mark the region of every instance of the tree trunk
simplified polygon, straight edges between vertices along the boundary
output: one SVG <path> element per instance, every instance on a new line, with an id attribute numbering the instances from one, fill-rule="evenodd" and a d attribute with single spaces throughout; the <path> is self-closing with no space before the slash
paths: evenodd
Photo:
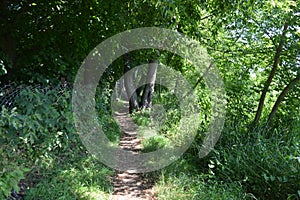
<path id="1" fill-rule="evenodd" d="M 124 60 L 124 83 L 129 102 L 129 113 L 131 113 L 140 109 L 151 108 L 152 106 L 152 98 L 154 93 L 154 89 L 158 64 L 158 60 L 152 60 L 149 64 L 147 75 L 142 74 L 142 75 L 139 81 L 139 84 L 133 84 L 136 82 L 137 76 L 135 76 L 133 69 L 132 71 L 130 65 L 132 62 L 130 55 L 131 54 L 125 54 L 123 58 Z M 137 88 L 135 88 L 145 82 L 145 78 L 147 82 L 146 86 L 141 86 Z"/>
<path id="2" fill-rule="evenodd" d="M 145 73 L 143 73 L 139 81 L 137 86 L 139 86 L 136 90 L 137 95 L 140 96 L 142 95 L 142 92 L 144 88 L 142 85 L 144 84 L 147 79 L 145 78 L 147 78 L 147 74 Z"/>
<path id="3" fill-rule="evenodd" d="M 152 100 L 154 92 L 154 88 L 155 84 L 157 69 L 158 65 L 158 61 L 156 60 L 152 60 L 150 64 L 149 62 L 149 67 L 147 77 L 147 84 L 145 85 L 142 97 L 142 101 L 141 106 L 143 109 L 147 108 L 151 108 L 152 106 Z"/>
<path id="4" fill-rule="evenodd" d="M 135 88 L 133 78 L 133 72 L 129 69 L 131 69 L 130 65 L 131 61 L 131 58 L 129 54 L 125 54 L 123 58 L 124 58 L 124 74 L 125 72 L 124 79 L 124 83 L 125 87 L 129 102 L 129 111 L 131 114 L 134 110 L 138 110 L 139 108 L 138 97 Z"/>
<path id="5" fill-rule="evenodd" d="M 269 116 L 268 121 L 271 125 L 272 123 L 274 118 L 280 104 L 283 100 L 286 95 L 291 88 L 299 82 L 300 78 L 300 76 L 299 76 L 294 79 L 286 86 L 278 97 L 275 103 Z"/>
<path id="6" fill-rule="evenodd" d="M 265 84 L 260 98 L 258 107 L 254 121 L 254 125 L 257 125 L 259 122 L 262 112 L 266 95 L 267 92 L 274 76 L 277 69 L 280 57 L 282 51 L 286 33 L 287 32 L 288 24 L 288 20 L 284 25 L 283 31 L 281 37 L 281 39 L 277 48 L 276 47 L 276 52 L 274 58 L 273 66 L 268 78 Z"/>

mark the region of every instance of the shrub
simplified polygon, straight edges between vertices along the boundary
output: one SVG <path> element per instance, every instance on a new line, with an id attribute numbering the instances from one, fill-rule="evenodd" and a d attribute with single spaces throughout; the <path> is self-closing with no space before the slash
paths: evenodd
<path id="1" fill-rule="evenodd" d="M 18 183 L 33 164 L 38 165 L 41 160 L 49 155 L 47 152 L 64 149 L 68 148 L 74 131 L 72 120 L 72 115 L 69 102 L 70 96 L 70 92 L 66 91 L 59 93 L 55 90 L 50 90 L 46 92 L 36 89 L 32 90 L 27 88 L 21 91 L 19 95 L 15 97 L 14 102 L 15 107 L 9 110 L 3 106 L 1 110 L 0 129 L 0 154 L 1 159 L 0 164 L 0 192 L 7 196 L 10 192 L 12 188 L 18 190 Z M 27 168 L 22 163 L 26 163 Z"/>
<path id="2" fill-rule="evenodd" d="M 18 184 L 20 180 L 24 178 L 24 173 L 28 172 L 30 170 L 19 163 L 17 153 L 11 149 L 7 146 L 2 145 L 0 148 L 0 158 L 1 156 L 0 165 L 0 197 L 2 193 L 6 198 L 10 193 L 13 187 L 14 191 L 18 191 Z"/>

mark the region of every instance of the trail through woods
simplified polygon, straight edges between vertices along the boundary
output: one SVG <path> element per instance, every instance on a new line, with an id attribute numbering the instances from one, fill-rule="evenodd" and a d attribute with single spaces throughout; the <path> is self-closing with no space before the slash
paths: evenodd
<path id="1" fill-rule="evenodd" d="M 113 182 L 113 194 L 111 198 L 113 200 L 155 200 L 157 199 L 154 188 L 154 181 L 147 177 L 146 174 L 137 173 L 133 170 L 123 171 L 117 171 L 112 180 Z M 130 151 L 134 154 L 141 153 L 142 146 L 141 141 L 137 136 L 137 127 L 132 120 L 129 115 L 125 108 L 120 110 L 120 112 L 116 113 L 115 119 L 116 119 L 120 126 L 122 131 L 122 135 L 119 146 L 122 150 Z"/>

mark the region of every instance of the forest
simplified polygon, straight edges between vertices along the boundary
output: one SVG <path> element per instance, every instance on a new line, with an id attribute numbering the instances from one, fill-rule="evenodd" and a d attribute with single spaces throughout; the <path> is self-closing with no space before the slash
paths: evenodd
<path id="1" fill-rule="evenodd" d="M 170 200 L 231 199 L 279 199 L 296 200 L 300 198 L 300 2 L 296 0 L 265 0 L 257 1 L 227 0 L 76 0 L 72 1 L 58 0 L 0 0 L 0 199 L 8 200 L 23 199 L 60 199 L 64 200 L 83 199 L 111 200 L 126 199 Z"/>

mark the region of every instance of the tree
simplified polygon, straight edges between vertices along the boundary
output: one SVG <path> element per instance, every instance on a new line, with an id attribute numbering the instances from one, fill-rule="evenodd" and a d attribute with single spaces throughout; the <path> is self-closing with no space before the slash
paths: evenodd
<path id="1" fill-rule="evenodd" d="M 47 1 L 43 0 L 39 1 L 25 0 L 18 1 L 14 0 L 2 0 L 0 4 L 0 60 L 4 61 L 7 72 L 6 76 L 1 76 L 2 82 L 15 81 L 22 81 L 26 82 L 29 80 L 36 82 L 54 81 L 60 76 L 66 76 L 70 82 L 73 79 L 80 65 L 89 52 L 98 44 L 111 34 L 119 32 L 118 27 L 114 27 L 115 16 L 106 14 L 106 10 L 110 9 L 111 12 L 118 13 L 116 4 L 113 2 L 102 2 L 100 6 L 99 1 L 76 1 L 68 2 L 60 0 L 56 1 Z"/>
<path id="2" fill-rule="evenodd" d="M 125 71 L 124 79 L 124 83 L 126 91 L 129 101 L 129 111 L 131 114 L 134 110 L 138 110 L 139 109 L 139 105 L 138 98 L 134 83 L 134 75 L 132 70 L 129 70 L 132 68 L 130 67 L 131 61 L 130 56 L 129 54 L 125 54 L 124 57 L 124 73 Z"/>
<path id="3" fill-rule="evenodd" d="M 278 66 L 281 53 L 282 52 L 285 39 L 289 23 L 290 22 L 286 21 L 283 28 L 280 41 L 276 49 L 272 69 L 266 82 L 262 91 L 261 97 L 260 98 L 258 108 L 255 117 L 254 121 L 254 125 L 257 125 L 260 119 L 263 108 L 266 95 L 267 92 L 274 76 Z"/>
<path id="4" fill-rule="evenodd" d="M 276 113 L 278 109 L 280 104 L 284 99 L 284 98 L 291 88 L 295 86 L 300 80 L 300 76 L 297 77 L 290 82 L 282 91 L 278 97 L 272 109 L 268 118 L 268 121 L 271 125 L 273 121 Z"/>
<path id="5" fill-rule="evenodd" d="M 216 60 L 216 64 L 223 74 L 229 100 L 228 105 L 229 106 L 228 113 L 231 117 L 235 116 L 234 121 L 257 125 L 262 118 L 267 119 L 266 113 L 271 112 L 270 105 L 276 101 L 275 97 L 277 93 L 280 93 L 283 87 L 288 84 L 297 72 L 297 67 L 299 64 L 299 52 L 295 49 L 299 49 L 299 13 L 299 5 L 294 1 L 288 1 L 284 2 L 276 1 L 264 1 L 252 3 L 248 8 L 244 8 L 249 2 L 245 3 L 241 2 L 232 11 L 230 3 L 225 5 L 229 8 L 227 13 L 223 13 L 217 16 L 223 24 L 219 27 L 219 33 L 215 38 L 215 42 L 209 49 L 211 53 Z"/>
<path id="6" fill-rule="evenodd" d="M 131 61 L 130 56 L 131 55 L 127 54 L 125 55 L 124 56 L 124 83 L 126 91 L 129 101 L 129 112 L 131 113 L 140 109 L 152 108 L 152 98 L 154 93 L 154 89 L 156 77 L 156 73 L 158 64 L 158 60 L 152 60 L 150 61 L 148 71 L 146 77 L 143 76 L 143 74 L 138 82 L 137 78 L 131 69 L 130 65 Z M 145 78 L 146 78 L 146 84 L 137 88 L 136 87 L 140 85 L 134 83 L 143 83 L 143 82 Z"/>
<path id="7" fill-rule="evenodd" d="M 155 82 L 156 78 L 156 74 L 157 70 L 158 62 L 157 60 L 153 60 L 149 63 L 149 67 L 147 77 L 147 84 L 145 85 L 141 99 L 141 105 L 142 109 L 149 108 L 153 107 L 152 106 L 152 98 L 153 98 Z"/>
<path id="8" fill-rule="evenodd" d="M 269 105 L 276 101 L 272 93 L 279 93 L 294 77 L 299 56 L 299 5 L 294 0 L 281 2 L 277 0 L 271 1 L 199 1 L 190 0 L 159 1 L 130 0 L 120 1 L 103 1 L 93 0 L 68 2 L 61 0 L 50 1 L 42 0 L 38 1 L 28 0 L 2 0 L 0 4 L 0 65 L 1 74 L 7 70 L 7 74 L 0 79 L 3 84 L 9 81 L 21 81 L 44 82 L 48 80 L 53 81 L 61 76 L 67 77 L 70 82 L 74 77 L 83 60 L 96 45 L 111 36 L 129 29 L 147 26 L 154 26 L 172 29 L 187 35 L 201 42 L 208 50 L 222 74 L 224 79 L 229 100 L 228 114 L 236 120 L 240 120 L 242 115 L 246 123 L 253 121 L 257 124 L 264 115 L 264 109 L 268 114 Z M 112 85 L 124 72 L 123 65 L 127 70 L 134 66 L 134 60 L 151 60 L 150 56 L 145 53 L 130 58 L 122 64 L 122 59 L 113 63 L 105 72 L 103 79 Z M 202 74 L 194 73 L 193 66 L 189 66 L 180 58 L 171 56 L 164 52 L 160 56 L 155 58 L 181 72 L 188 78 L 193 86 Z M 140 108 L 142 103 L 151 105 L 149 98 L 146 102 L 147 91 L 152 91 L 147 88 L 140 88 L 133 94 L 133 99 L 138 99 L 138 102 L 132 102 L 132 108 Z M 134 80 L 127 79 L 133 84 Z"/>

